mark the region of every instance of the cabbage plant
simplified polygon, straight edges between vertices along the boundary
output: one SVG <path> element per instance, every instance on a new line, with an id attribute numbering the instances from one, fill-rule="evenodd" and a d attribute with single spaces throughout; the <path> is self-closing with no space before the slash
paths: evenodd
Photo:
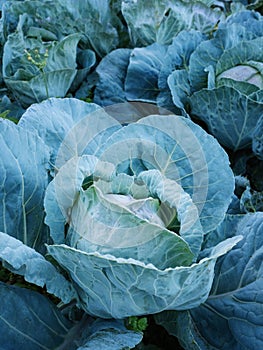
<path id="1" fill-rule="evenodd" d="M 25 28 L 28 24 L 28 17 L 25 15 L 20 17 L 16 32 L 9 35 L 4 47 L 3 62 L 3 78 L 6 85 L 24 108 L 27 108 L 30 104 L 44 100 L 50 97 L 64 97 L 69 89 L 77 73 L 77 64 L 76 60 L 78 43 L 81 37 L 79 33 L 72 34 L 64 38 L 60 41 L 56 40 L 56 36 L 46 32 L 40 33 L 24 33 Z"/>
<path id="2" fill-rule="evenodd" d="M 226 147 L 234 151 L 250 147 L 252 143 L 253 133 L 262 114 L 262 96 L 263 80 L 262 69 L 263 23 L 261 14 L 251 11 L 242 11 L 228 17 L 225 22 L 219 25 L 212 38 L 202 39 L 193 49 L 192 34 L 184 33 L 185 42 L 181 44 L 178 37 L 172 45 L 183 45 L 181 57 L 187 57 L 186 65 L 176 66 L 167 79 L 170 88 L 174 104 L 179 108 L 189 113 L 193 118 L 197 118 L 205 122 L 210 132 Z M 197 32 L 195 36 L 201 35 Z"/>
<path id="3" fill-rule="evenodd" d="M 47 187 L 45 199 L 46 222 L 49 227 L 54 244 L 47 246 L 48 252 L 69 274 L 77 291 L 81 307 L 90 314 L 106 318 L 121 318 L 158 312 L 170 309 L 183 310 L 197 306 L 207 298 L 213 278 L 216 259 L 230 249 L 240 237 L 222 242 L 215 246 L 207 256 L 199 258 L 203 240 L 222 221 L 231 199 L 234 183 L 227 156 L 216 140 L 187 118 L 171 115 L 152 115 L 125 126 L 120 125 L 102 109 L 95 109 L 73 126 L 58 148 L 55 166 L 57 174 Z M 75 108 L 82 108 L 81 103 L 73 99 L 69 104 Z M 58 100 L 52 102 L 54 109 L 67 102 Z M 217 175 L 218 159 L 220 159 L 220 179 Z M 30 110 L 20 122 L 26 122 L 26 117 L 30 115 Z M 43 109 L 47 103 L 38 106 Z"/>
<path id="4" fill-rule="evenodd" d="M 256 267 L 260 260 L 260 247 L 253 244 L 254 238 L 260 235 L 260 214 L 252 230 L 250 221 L 236 225 L 243 216 L 237 215 L 231 219 L 226 213 L 233 194 L 234 180 L 227 154 L 214 138 L 189 119 L 174 115 L 149 115 L 131 123 L 120 123 L 98 105 L 86 103 L 76 99 L 52 99 L 29 107 L 17 125 L 6 120 L 1 122 L 2 176 L 0 254 L 4 267 L 17 275 L 22 275 L 27 282 L 41 287 L 61 301 L 58 306 L 36 291 L 0 284 L 0 293 L 6 297 L 1 307 L 1 342 L 8 348 L 11 340 L 20 347 L 26 340 L 29 350 L 41 347 L 62 349 L 100 346 L 106 342 L 115 350 L 124 345 L 132 348 L 142 340 L 142 331 L 126 329 L 124 319 L 156 314 L 156 321 L 167 327 L 167 312 L 171 312 L 174 320 L 179 319 L 182 326 L 168 331 L 177 336 L 182 344 L 196 344 L 189 340 L 189 333 L 195 325 L 202 332 L 202 323 L 207 318 L 206 307 L 217 308 L 231 300 L 230 307 L 246 322 L 252 302 L 260 311 L 261 305 L 257 300 L 261 284 Z M 224 328 L 226 345 L 230 334 L 240 334 L 228 327 L 225 320 L 231 316 L 223 310 L 220 317 L 216 312 L 210 313 L 219 329 Z M 250 339 L 261 341 L 255 321 L 250 319 Z M 242 294 L 249 302 L 238 302 Z M 194 341 L 199 341 L 198 333 L 192 333 Z M 204 333 L 205 340 L 211 343 L 211 337 Z M 19 314 L 11 312 L 13 308 L 20 309 Z M 233 328 L 239 323 L 233 320 Z M 243 254 L 249 245 L 250 250 Z"/>

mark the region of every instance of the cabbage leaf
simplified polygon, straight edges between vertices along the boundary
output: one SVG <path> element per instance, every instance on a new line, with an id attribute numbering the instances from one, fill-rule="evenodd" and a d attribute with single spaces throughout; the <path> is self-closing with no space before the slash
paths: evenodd
<path id="1" fill-rule="evenodd" d="M 238 235 L 241 232 L 244 238 L 226 255 L 219 258 L 216 264 L 214 282 L 209 296 L 205 303 L 194 309 L 179 313 L 172 312 L 161 314 L 156 316 L 156 320 L 166 328 L 170 334 L 176 335 L 179 339 L 181 344 L 191 350 L 214 349 L 256 349 L 261 346 L 263 340 L 262 335 L 263 324 L 262 313 L 263 304 L 262 293 L 262 219 L 263 217 L 262 212 L 247 215 L 242 219 L 237 221 L 237 226 L 235 229 Z M 232 227 L 232 223 L 228 221 L 230 225 L 230 230 Z"/>
<path id="2" fill-rule="evenodd" d="M 0 141 L 1 155 L 0 166 L 1 170 L 0 215 L 0 230 L 20 240 L 25 244 L 39 251 L 44 251 L 44 243 L 49 242 L 49 236 L 48 229 L 44 224 L 44 213 L 43 202 L 46 188 L 48 184 L 49 154 L 49 150 L 42 140 L 35 134 L 18 126 L 7 120 L 0 120 Z"/>

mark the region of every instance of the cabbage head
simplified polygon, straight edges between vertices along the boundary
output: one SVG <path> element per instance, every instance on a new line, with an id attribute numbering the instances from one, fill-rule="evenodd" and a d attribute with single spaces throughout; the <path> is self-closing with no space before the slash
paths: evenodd
<path id="1" fill-rule="evenodd" d="M 49 253 L 69 275 L 77 292 L 79 305 L 90 314 L 105 318 L 122 318 L 133 315 L 151 314 L 166 310 L 183 310 L 195 307 L 206 300 L 212 284 L 216 259 L 233 247 L 240 237 L 225 240 L 210 249 L 209 253 L 199 258 L 204 238 L 212 232 L 223 219 L 233 194 L 234 180 L 227 155 L 215 139 L 189 119 L 174 115 L 150 115 L 124 127 L 97 105 L 88 105 L 91 113 L 87 113 L 86 103 L 72 99 L 51 99 L 31 109 L 24 118 L 32 122 L 33 117 L 53 104 L 53 112 L 61 110 L 63 104 L 69 106 L 67 113 L 74 117 L 83 109 L 83 115 L 66 134 L 58 149 L 54 177 L 48 186 L 45 198 L 46 223 L 50 228 L 53 244 L 46 247 Z M 72 122 L 65 112 L 62 124 L 68 125 Z M 58 137 L 64 125 L 60 125 L 58 133 Z M 45 130 L 42 134 L 51 139 Z"/>

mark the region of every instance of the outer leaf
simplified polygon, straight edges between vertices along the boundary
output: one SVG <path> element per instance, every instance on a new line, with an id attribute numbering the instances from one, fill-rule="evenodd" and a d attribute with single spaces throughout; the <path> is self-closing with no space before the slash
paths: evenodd
<path id="1" fill-rule="evenodd" d="M 12 120 L 16 123 L 17 123 L 21 116 L 24 112 L 25 111 L 21 106 L 19 103 L 12 101 L 10 99 L 7 95 L 3 95 L 1 98 L 0 107 L 0 113 L 2 116 L 2 118 L 5 118 L 6 115 L 7 119 Z"/>
<path id="2" fill-rule="evenodd" d="M 47 350 L 54 349 L 62 343 L 72 325 L 58 310 L 48 299 L 40 294 L 27 289 L 10 286 L 0 283 L 0 297 L 2 301 L 0 305 L 0 337 L 1 349 L 10 350 L 16 349 L 25 350 Z"/>
<path id="3" fill-rule="evenodd" d="M 94 51 L 87 49 L 85 50 L 81 50 L 77 51 L 77 60 L 78 70 L 75 78 L 70 88 L 70 92 L 73 92 L 75 97 L 76 97 L 77 94 L 79 96 L 80 91 L 76 91 L 80 88 L 84 88 L 83 87 L 86 83 L 87 85 L 92 82 L 90 81 L 87 77 L 90 72 L 92 67 L 96 64 L 96 56 Z M 86 98 L 87 94 L 87 91 L 91 89 L 87 88 L 84 95 Z M 86 77 L 89 82 L 85 81 Z"/>
<path id="4" fill-rule="evenodd" d="M 103 160 L 113 163 L 116 167 L 118 172 L 137 175 L 142 171 L 150 169 L 157 169 L 167 178 L 178 182 L 191 197 L 198 210 L 201 223 L 205 232 L 211 231 L 221 222 L 230 202 L 234 185 L 234 180 L 226 154 L 216 141 L 201 128 L 188 119 L 173 115 L 168 116 L 150 116 L 142 119 L 137 123 L 131 124 L 113 134 L 97 152 L 96 156 Z M 218 169 L 220 169 L 220 177 L 218 177 Z"/>
<path id="5" fill-rule="evenodd" d="M 179 70 L 176 70 L 172 73 L 168 77 L 167 81 L 170 91 L 172 98 L 172 100 L 176 107 L 180 108 L 183 110 L 188 110 L 188 103 L 189 97 L 191 94 L 191 89 L 189 81 L 188 74 L 187 70 L 183 69 Z"/>
<path id="6" fill-rule="evenodd" d="M 215 270 L 215 277 L 211 293 L 209 297 L 205 303 L 194 309 L 186 313 L 179 313 L 176 317 L 176 327 L 173 329 L 172 334 L 179 335 L 182 343 L 188 349 L 209 349 L 214 350 L 219 349 L 226 350 L 231 349 L 235 350 L 248 349 L 254 350 L 262 348 L 263 342 L 263 287 L 262 270 L 263 242 L 262 225 L 263 213 L 259 212 L 254 214 L 248 215 L 241 221 L 238 227 L 238 231 L 244 235 L 243 239 L 233 250 L 223 257 L 218 260 Z M 193 341 L 197 346 L 192 346 L 189 341 L 190 333 Z"/>
<path id="7" fill-rule="evenodd" d="M 172 1 L 168 1 L 171 8 L 172 16 L 175 22 L 178 29 L 178 33 L 184 29 L 188 30 L 188 31 L 192 29 L 200 31 L 201 33 L 205 33 L 210 34 L 214 29 L 219 21 L 224 21 L 225 16 L 219 7 L 217 9 L 216 7 L 212 8 L 207 3 L 206 5 L 203 1 L 197 2 L 179 1 L 176 2 Z"/>
<path id="8" fill-rule="evenodd" d="M 48 247 L 48 251 L 58 262 L 63 267 L 70 273 L 72 278 L 75 282 L 81 299 L 81 307 L 89 313 L 93 315 L 105 318 L 123 318 L 129 316 L 149 314 L 171 309 L 183 310 L 195 307 L 206 300 L 211 287 L 214 274 L 214 267 L 216 260 L 220 255 L 224 254 L 240 240 L 240 236 L 220 243 L 212 252 L 211 256 L 202 260 L 197 264 L 186 267 L 169 268 L 163 271 L 156 269 L 152 264 L 146 265 L 136 260 L 130 259 L 116 258 L 111 255 L 102 255 L 98 253 L 86 253 L 76 249 L 63 245 L 54 245 Z"/>
<path id="9" fill-rule="evenodd" d="M 118 49 L 113 51 L 103 58 L 98 66 L 96 70 L 99 76 L 94 95 L 94 102 L 100 105 L 105 106 L 126 101 L 126 96 L 124 84 L 125 84 L 125 80 L 129 63 L 130 55 L 132 51 L 131 49 Z"/>
<path id="10" fill-rule="evenodd" d="M 144 48 L 137 48 L 132 51 L 130 58 L 130 62 L 128 67 L 127 74 L 125 82 L 125 88 L 126 96 L 128 100 L 132 100 L 153 103 L 155 103 L 157 96 L 159 92 L 158 85 L 158 78 L 162 63 L 166 52 L 166 48 L 162 45 L 156 43 Z"/>
<path id="11" fill-rule="evenodd" d="M 47 292 L 54 295 L 59 298 L 65 303 L 68 303 L 72 300 L 77 298 L 75 291 L 70 283 L 57 271 L 55 267 L 40 254 L 33 249 L 25 245 L 20 241 L 4 233 L 0 232 L 0 256 L 3 261 L 8 263 L 7 268 L 15 273 L 23 276 L 27 282 L 33 283 L 41 287 L 46 286 Z"/>
<path id="12" fill-rule="evenodd" d="M 263 103 L 259 103 L 242 94 L 238 91 L 230 87 L 224 86 L 211 90 L 203 89 L 193 94 L 190 99 L 191 109 L 191 114 L 204 121 L 208 126 L 209 130 L 217 139 L 221 144 L 235 151 L 240 149 L 249 147 L 252 143 L 253 133 L 257 123 L 262 114 Z"/>
<path id="13" fill-rule="evenodd" d="M 207 251 L 212 249 L 215 245 L 220 243 L 221 241 L 239 234 L 238 233 L 237 230 L 239 222 L 244 219 L 244 214 L 226 214 L 226 215 L 224 219 L 216 229 L 216 230 L 212 231 L 206 235 L 204 240 L 203 242 L 201 256 L 204 256 L 208 254 Z M 239 211 L 240 213 L 240 209 L 239 207 Z"/>
<path id="14" fill-rule="evenodd" d="M 106 105 L 123 102 L 127 100 L 134 101 L 138 101 L 155 103 L 159 90 L 157 85 L 159 72 L 161 67 L 166 50 L 166 48 L 162 45 L 156 43 L 144 48 L 135 48 L 134 50 L 126 49 L 119 49 L 112 52 L 104 58 L 98 67 L 97 72 L 99 75 L 99 81 L 96 87 L 94 101 L 99 104 Z"/>
<path id="15" fill-rule="evenodd" d="M 134 46 L 146 46 L 153 43 L 157 41 L 157 34 L 158 28 L 168 8 L 168 0 L 162 2 L 154 0 L 148 1 L 147 3 L 142 1 L 133 1 L 126 0 L 122 2 L 122 13 L 128 25 L 128 28 L 131 40 Z"/>
<path id="16" fill-rule="evenodd" d="M 76 64 L 77 46 L 81 38 L 81 34 L 76 33 L 65 37 L 64 39 L 52 46 L 48 53 L 47 64 L 43 71 L 50 72 L 59 71 L 65 69 L 72 69 L 76 68 Z"/>
<path id="17" fill-rule="evenodd" d="M 29 130 L 33 130 L 38 133 L 50 149 L 52 166 L 59 169 L 66 161 L 75 156 L 83 154 L 86 148 L 89 147 L 89 154 L 92 154 L 116 129 L 120 128 L 120 124 L 108 115 L 98 105 L 86 103 L 77 99 L 58 99 L 52 98 L 39 104 L 32 105 L 24 114 L 20 120 L 19 125 Z"/>
<path id="18" fill-rule="evenodd" d="M 258 121 L 256 125 L 256 127 L 253 133 L 252 144 L 252 148 L 254 153 L 259 159 L 263 160 L 263 136 L 262 132 L 263 126 L 263 115 Z"/>
<path id="19" fill-rule="evenodd" d="M 7 0 L 1 0 L 0 3 L 0 7 L 2 11 L 2 7 L 6 1 Z"/>
<path id="20" fill-rule="evenodd" d="M 24 109 L 34 103 L 38 103 L 50 97 L 64 97 L 66 94 L 75 76 L 76 72 L 75 70 L 73 75 L 72 70 L 64 69 L 64 70 L 46 73 L 41 74 L 36 76 L 29 81 L 25 81 L 13 79 L 6 78 L 5 81 L 6 84 L 16 97 L 19 96 L 18 98 Z M 48 88 L 45 87 L 48 86 Z"/>
<path id="21" fill-rule="evenodd" d="M 92 350 L 96 349 L 105 350 L 111 350 L 130 349 L 135 347 L 142 339 L 142 333 L 129 330 L 124 326 L 123 321 L 117 320 L 112 320 L 108 321 L 102 320 L 97 319 L 91 326 L 89 330 L 89 335 L 84 342 L 85 344 L 78 348 L 78 350 Z"/>
<path id="22" fill-rule="evenodd" d="M 189 60 L 192 53 L 198 45 L 205 37 L 198 31 L 190 30 L 192 31 L 183 31 L 178 34 L 173 40 L 172 44 L 168 48 L 165 57 L 164 57 L 158 80 L 158 85 L 160 92 L 157 99 L 158 105 L 162 106 L 171 110 L 173 110 L 173 105 L 171 93 L 172 87 L 170 92 L 167 80 L 170 74 L 175 70 L 184 70 L 188 69 L 189 64 Z"/>
<path id="23" fill-rule="evenodd" d="M 123 320 L 95 320 L 90 317 L 84 316 L 79 322 L 71 323 L 62 314 L 56 306 L 51 303 L 48 299 L 40 294 L 27 289 L 6 285 L 0 282 L 0 294 L 2 301 L 0 308 L 0 324 L 1 328 L 0 335 L 1 349 L 8 350 L 18 349 L 23 350 L 43 350 L 57 349 L 61 350 L 90 349 L 111 349 L 116 350 L 123 349 L 127 347 L 132 348 L 140 342 L 142 338 L 142 333 L 129 330 L 125 328 Z"/>
<path id="24" fill-rule="evenodd" d="M 192 350 L 216 350 L 210 347 L 201 336 L 198 331 L 195 327 L 195 323 L 192 321 L 190 311 L 177 312 L 173 311 L 168 311 L 160 313 L 154 316 L 156 323 L 164 327 L 169 334 L 178 338 L 180 343 L 183 349 Z"/>
<path id="25" fill-rule="evenodd" d="M 43 203 L 45 190 L 48 183 L 48 170 L 49 154 L 46 146 L 38 136 L 6 120 L 0 121 L 0 146 L 1 152 L 0 167 L 1 171 L 0 190 L 0 230 L 20 240 L 24 243 L 38 250 L 43 250 L 43 244 L 49 241 L 49 237 L 47 230 L 43 223 L 44 216 Z"/>

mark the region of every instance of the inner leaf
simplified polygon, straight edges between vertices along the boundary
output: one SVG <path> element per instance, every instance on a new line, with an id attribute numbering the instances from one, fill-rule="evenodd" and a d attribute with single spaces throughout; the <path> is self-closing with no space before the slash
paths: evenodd
<path id="1" fill-rule="evenodd" d="M 256 86 L 260 89 L 262 89 L 263 87 L 263 80 L 262 76 L 258 70 L 258 69 L 248 65 L 238 65 L 227 70 L 218 75 L 217 79 L 225 78 L 229 78 L 234 80 L 243 82 L 247 82 Z"/>

